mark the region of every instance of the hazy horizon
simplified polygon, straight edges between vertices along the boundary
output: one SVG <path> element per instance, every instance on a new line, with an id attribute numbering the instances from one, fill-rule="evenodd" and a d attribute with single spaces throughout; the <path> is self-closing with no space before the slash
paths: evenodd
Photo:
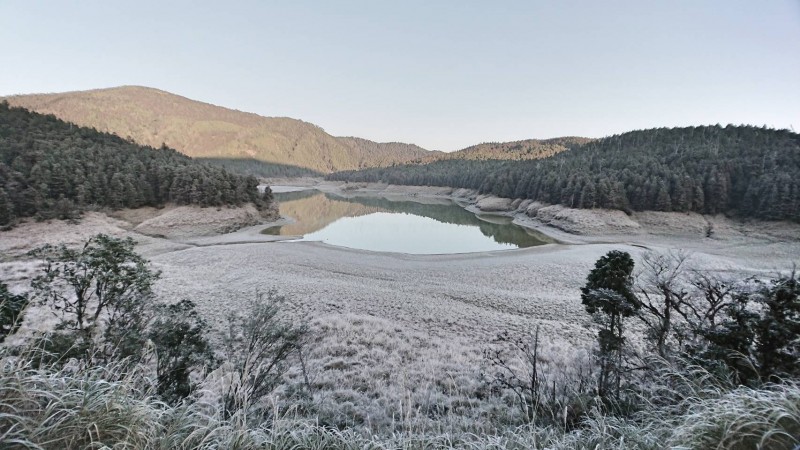
<path id="1" fill-rule="evenodd" d="M 451 151 L 479 143 L 565 136 L 601 137 L 634 129 L 730 123 L 793 129 L 800 127 L 800 2 L 684 1 L 653 5 L 633 1 L 540 3 L 514 2 L 488 6 L 479 2 L 377 4 L 372 2 L 282 3 L 248 1 L 222 7 L 200 2 L 139 2 L 125 6 L 94 1 L 77 4 L 38 4 L 14 0 L 0 3 L 0 30 L 7 70 L 0 74 L 0 95 L 78 91 L 129 85 L 147 86 L 208 103 L 267 116 L 286 116 L 313 123 L 335 136 L 355 136 L 382 142 L 409 142 L 431 150 Z"/>

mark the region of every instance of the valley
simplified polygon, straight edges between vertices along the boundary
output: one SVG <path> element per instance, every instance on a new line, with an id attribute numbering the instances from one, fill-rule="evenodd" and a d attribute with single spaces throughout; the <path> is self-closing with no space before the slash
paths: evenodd
<path id="1" fill-rule="evenodd" d="M 653 351 L 675 352 L 683 359 L 699 345 L 710 353 L 720 345 L 704 327 L 722 333 L 732 322 L 717 322 L 717 314 L 735 315 L 737 302 L 761 302 L 792 290 L 800 247 L 796 181 L 800 151 L 796 133 L 742 126 L 642 130 L 595 140 L 572 138 L 482 144 L 442 156 L 406 146 L 346 137 L 287 158 L 263 152 L 258 159 L 207 159 L 202 146 L 194 159 L 169 148 L 84 127 L 2 103 L 0 111 L 0 278 L 5 298 L 26 299 L 23 320 L 5 326 L 8 352 L 53 337 L 75 340 L 63 356 L 69 364 L 84 358 L 111 358 L 113 365 L 132 360 L 80 352 L 78 345 L 105 345 L 94 352 L 126 350 L 129 358 L 154 358 L 135 363 L 149 389 L 165 389 L 145 371 L 159 368 L 163 356 L 188 348 L 161 337 L 188 339 L 191 323 L 207 358 L 188 366 L 192 353 L 174 359 L 183 366 L 185 396 L 147 412 L 207 407 L 216 414 L 281 414 L 289 435 L 298 431 L 349 443 L 376 438 L 382 447 L 389 436 L 436 441 L 452 433 L 462 444 L 511 438 L 522 448 L 548 434 L 563 449 L 587 427 L 597 427 L 585 410 L 605 407 L 629 421 L 639 406 L 615 406 L 626 395 L 642 398 L 661 388 L 651 382 L 658 370 L 671 370 L 691 386 L 695 368 L 682 361 L 658 360 Z M 71 277 L 42 289 L 43 276 L 60 263 L 85 265 L 84 271 L 65 271 L 68 277 L 109 269 L 111 276 L 136 269 L 145 276 L 137 302 L 124 303 L 134 346 L 108 343 L 115 316 L 95 316 L 107 327 L 75 330 L 62 318 L 81 308 L 54 304 L 74 298 L 46 291 L 83 287 Z M 233 407 L 216 399 L 241 383 L 261 383 L 258 373 L 233 375 L 240 353 L 227 353 L 243 333 L 263 331 L 265 352 L 280 359 L 257 370 L 278 371 L 271 385 L 256 401 Z M 225 114 L 226 120 L 243 121 L 242 113 L 175 99 L 195 138 L 200 115 Z M 624 344 L 625 358 L 610 374 L 597 340 L 611 329 Z M 587 288 L 612 257 L 625 264 L 622 286 Z M 335 166 L 336 149 L 327 146 L 347 145 L 370 157 Z M 603 371 L 631 384 L 610 395 Z M 661 436 L 684 440 L 666 420 L 655 419 Z M 670 334 L 670 350 L 652 350 L 660 328 Z M 45 375 L 70 380 L 69 367 L 56 362 Z M 726 384 L 708 396 L 709 402 L 741 391 Z M 275 347 L 295 328 L 299 337 L 285 351 Z M 148 402 L 168 394 L 146 392 L 129 397 Z M 250 117 L 259 133 L 270 127 L 268 118 Z M 706 371 L 721 357 L 702 353 Z M 661 307 L 682 315 L 673 327 Z M 62 104 L 61 97 L 44 97 L 41 105 Z M 335 139 L 312 127 L 313 139 Z M 630 301 L 625 317 L 612 307 Z M 116 285 L 99 279 L 94 292 Z M 620 375 L 637 363 L 642 374 Z M 661 409 L 650 405 L 641 411 L 660 416 Z M 119 254 L 133 259 L 107 266 Z M 172 94 L 146 91 L 140 99 Z M 103 98 L 119 91 L 80 94 Z M 229 427 L 229 417 L 207 428 Z M 320 166 L 301 164 L 306 156 L 320 162 Z M 725 370 L 747 371 L 728 361 Z M 590 311 L 589 298 L 605 306 Z M 102 110 L 104 119 L 125 117 Z M 687 145 L 679 154 L 674 139 Z M 340 167 L 353 169 L 324 174 Z"/>

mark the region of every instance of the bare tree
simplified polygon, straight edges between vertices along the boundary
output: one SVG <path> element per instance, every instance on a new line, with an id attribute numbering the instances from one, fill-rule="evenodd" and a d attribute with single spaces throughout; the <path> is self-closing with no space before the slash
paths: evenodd
<path id="1" fill-rule="evenodd" d="M 672 313 L 683 315 L 682 309 L 688 302 L 690 294 L 686 289 L 685 273 L 687 268 L 688 253 L 678 250 L 664 254 L 653 252 L 644 253 L 641 263 L 642 268 L 637 277 L 637 285 L 641 308 L 637 316 L 646 325 L 648 337 L 653 343 L 657 354 L 662 358 L 669 359 L 668 341 L 675 327 L 675 318 Z"/>
<path id="2" fill-rule="evenodd" d="M 689 282 L 695 288 L 696 294 L 691 302 L 686 302 L 683 306 L 682 310 L 686 319 L 695 330 L 704 329 L 715 329 L 718 324 L 718 315 L 723 312 L 730 303 L 733 295 L 740 285 L 748 283 L 748 279 L 738 283 L 716 274 L 694 270 L 691 274 Z"/>
<path id="3" fill-rule="evenodd" d="M 550 425 L 560 425 L 567 429 L 576 426 L 589 409 L 595 398 L 594 392 L 595 386 L 591 359 L 588 354 L 582 352 L 553 355 L 542 349 L 538 325 L 534 332 L 514 339 L 506 332 L 500 334 L 496 341 L 497 347 L 484 350 L 484 358 L 489 370 L 489 380 L 496 388 L 512 392 L 522 415 L 526 421 Z"/>
<path id="4" fill-rule="evenodd" d="M 539 329 L 538 325 L 533 335 L 521 338 L 511 338 L 507 332 L 502 333 L 498 336 L 497 341 L 508 345 L 511 349 L 511 353 L 502 348 L 488 349 L 484 351 L 484 358 L 494 370 L 491 375 L 493 384 L 510 391 L 517 397 L 519 409 L 528 422 L 534 421 L 541 405 L 541 393 L 542 385 L 546 381 L 539 367 Z"/>

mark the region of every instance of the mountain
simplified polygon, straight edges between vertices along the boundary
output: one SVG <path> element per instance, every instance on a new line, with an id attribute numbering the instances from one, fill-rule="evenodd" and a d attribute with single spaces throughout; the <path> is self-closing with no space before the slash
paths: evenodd
<path id="1" fill-rule="evenodd" d="M 723 214 L 764 219 L 800 221 L 800 135 L 787 130 L 777 130 L 761 127 L 728 125 L 639 130 L 590 141 L 554 155 L 536 160 L 476 160 L 454 159 L 345 172 L 328 175 L 331 180 L 438 186 L 476 189 L 480 192 L 510 198 L 523 198 L 576 208 L 606 208 L 633 211 L 650 210 Z"/>
<path id="2" fill-rule="evenodd" d="M 18 218 L 33 217 L 40 219 L 77 217 L 83 210 L 99 208 L 136 208 L 144 206 L 162 206 L 167 203 L 213 206 L 253 204 L 263 210 L 269 210 L 272 192 L 259 193 L 257 178 L 234 174 L 223 169 L 199 162 L 166 147 L 156 148 L 140 146 L 114 135 L 76 126 L 48 115 L 43 115 L 0 102 L 0 228 L 13 226 Z"/>
<path id="3" fill-rule="evenodd" d="M 283 117 L 264 117 L 193 100 L 156 89 L 136 86 L 124 86 L 114 88 L 51 94 L 14 95 L 5 98 L 11 106 L 19 106 L 43 114 L 52 114 L 65 121 L 117 135 L 140 144 L 157 148 L 164 144 L 192 157 L 222 159 L 246 159 L 299 167 L 325 173 L 334 171 L 391 165 L 425 157 L 429 152 L 417 146 L 396 143 L 382 144 L 355 138 L 335 138 L 314 124 Z"/>
<path id="4" fill-rule="evenodd" d="M 427 162 L 441 160 L 461 159 L 470 160 L 487 160 L 491 159 L 512 160 L 519 160 L 538 159 L 554 155 L 563 151 L 569 150 L 591 141 L 593 139 L 580 137 L 560 137 L 546 140 L 532 139 L 509 142 L 499 142 L 483 143 L 465 148 L 451 153 L 440 153 L 429 155 L 423 160 Z"/>

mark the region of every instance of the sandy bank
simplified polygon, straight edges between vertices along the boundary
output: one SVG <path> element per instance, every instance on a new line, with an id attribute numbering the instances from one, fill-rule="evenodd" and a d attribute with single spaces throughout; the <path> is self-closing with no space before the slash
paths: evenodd
<path id="1" fill-rule="evenodd" d="M 185 206 L 177 207 L 144 221 L 135 227 L 134 231 L 142 234 L 176 239 L 229 233 L 242 228 L 258 224 L 263 219 L 259 211 L 252 205 L 247 205 L 239 208 L 200 208 Z"/>
<path id="2" fill-rule="evenodd" d="M 252 203 L 239 207 L 218 207 L 202 208 L 194 206 L 177 206 L 173 205 L 159 209 L 150 207 L 135 209 L 129 209 L 112 212 L 112 216 L 122 221 L 123 225 L 139 234 L 176 240 L 207 236 L 214 236 L 234 232 L 240 229 L 276 220 L 278 215 L 276 206 L 266 211 L 258 211 Z"/>
<path id="3" fill-rule="evenodd" d="M 270 188 L 273 193 L 285 193 L 298 192 L 306 190 L 313 189 L 313 187 L 307 186 L 293 186 L 275 185 L 271 185 Z M 263 192 L 262 186 L 267 186 L 265 185 L 259 185 L 259 189 Z"/>

